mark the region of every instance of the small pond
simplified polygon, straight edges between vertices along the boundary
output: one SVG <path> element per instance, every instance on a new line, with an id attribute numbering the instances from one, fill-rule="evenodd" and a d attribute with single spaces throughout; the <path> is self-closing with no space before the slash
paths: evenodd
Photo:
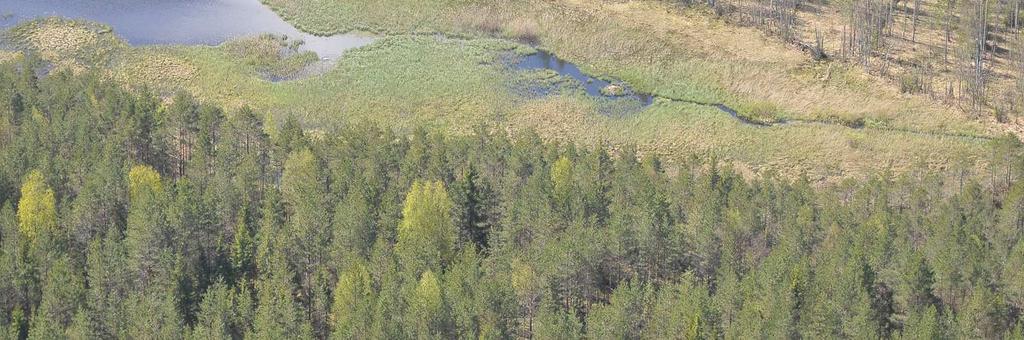
<path id="1" fill-rule="evenodd" d="M 524 57 L 513 66 L 518 70 L 533 70 L 546 69 L 554 71 L 560 75 L 574 79 L 579 82 L 585 92 L 590 96 L 614 99 L 637 100 L 644 107 L 651 105 L 654 99 L 652 95 L 640 93 L 633 90 L 629 85 L 622 82 L 614 82 L 590 76 L 585 73 L 573 64 L 558 58 L 546 51 L 540 51 Z"/>
<path id="2" fill-rule="evenodd" d="M 574 64 L 561 59 L 545 51 L 538 52 L 524 57 L 512 66 L 517 70 L 538 70 L 545 69 L 554 71 L 561 76 L 573 79 L 579 83 L 587 94 L 592 97 L 607 99 L 613 102 L 629 102 L 638 104 L 602 106 L 597 109 L 606 115 L 615 116 L 628 115 L 653 104 L 655 98 L 661 98 L 666 101 L 675 102 L 682 102 L 713 107 L 739 121 L 744 124 L 762 127 L 783 124 L 786 122 L 766 123 L 751 120 L 741 115 L 734 109 L 724 104 L 719 103 L 709 104 L 686 100 L 666 98 L 636 91 L 626 83 L 619 81 L 610 81 L 594 77 L 585 73 Z M 540 95 L 546 95 L 555 92 L 550 88 L 541 88 Z M 617 89 L 618 93 L 612 95 L 608 92 L 609 87 Z"/>
<path id="3" fill-rule="evenodd" d="M 330 61 L 337 60 L 346 50 L 371 44 L 376 37 L 360 34 L 344 34 L 326 37 L 320 37 L 300 31 L 285 21 L 258 0 L 0 0 L 0 30 L 12 27 L 19 23 L 45 16 L 56 16 L 100 22 L 111 26 L 118 35 L 133 45 L 216 45 L 231 39 L 268 33 L 283 35 L 306 42 L 301 49 L 315 52 L 326 61 L 313 64 L 290 78 L 268 79 L 274 81 L 294 79 L 321 72 L 332 67 Z M 574 80 L 590 96 L 607 100 L 600 110 L 610 114 L 635 112 L 653 104 L 655 96 L 638 92 L 624 82 L 593 77 L 583 72 L 580 68 L 545 51 L 539 51 L 533 54 L 521 57 L 511 66 L 517 70 L 550 70 L 565 78 Z M 721 104 L 712 104 L 722 111 L 747 124 L 757 124 L 738 115 L 735 110 Z M 551 94 L 553 89 L 540 89 L 541 94 Z"/>
<path id="4" fill-rule="evenodd" d="M 372 36 L 356 34 L 345 34 L 327 37 L 320 37 L 299 31 L 257 0 L 0 0 L 0 29 L 8 28 L 22 22 L 45 16 L 56 16 L 100 22 L 111 26 L 117 34 L 133 45 L 173 44 L 178 45 L 216 45 L 233 38 L 257 35 L 263 33 L 284 34 L 291 38 L 305 40 L 303 49 L 316 52 L 323 59 L 337 59 L 345 50 L 366 45 L 374 41 Z"/>

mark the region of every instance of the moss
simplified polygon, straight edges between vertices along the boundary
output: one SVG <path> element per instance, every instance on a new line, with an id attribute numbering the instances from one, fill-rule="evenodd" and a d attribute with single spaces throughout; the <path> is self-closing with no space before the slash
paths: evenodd
<path id="1" fill-rule="evenodd" d="M 19 51 L 12 51 L 0 50 L 0 64 L 5 64 L 11 62 L 15 62 L 19 60 L 24 55 Z"/>
<path id="2" fill-rule="evenodd" d="M 623 86 L 616 84 L 609 84 L 600 90 L 602 95 L 615 97 L 622 96 L 626 95 L 626 90 Z"/>
<path id="3" fill-rule="evenodd" d="M 106 66 L 122 53 L 127 46 L 124 42 L 115 36 L 109 26 L 91 22 L 50 17 L 22 23 L 6 32 L 6 39 L 18 47 L 31 51 L 45 60 L 54 64 L 58 68 L 83 69 L 87 67 Z"/>

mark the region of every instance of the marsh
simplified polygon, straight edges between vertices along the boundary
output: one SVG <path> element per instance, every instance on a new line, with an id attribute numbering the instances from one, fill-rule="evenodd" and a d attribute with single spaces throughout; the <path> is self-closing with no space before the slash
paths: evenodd
<path id="1" fill-rule="evenodd" d="M 366 45 L 373 41 L 374 37 L 368 34 L 352 33 L 323 37 L 302 32 L 283 20 L 276 14 L 257 0 L 193 0 L 171 1 L 145 0 L 82 0 L 74 1 L 52 0 L 6 0 L 0 3 L 0 28 L 8 28 L 22 22 L 45 16 L 56 16 L 100 22 L 108 25 L 127 42 L 133 45 L 217 45 L 231 39 L 268 33 L 277 34 L 304 41 L 302 49 L 316 52 L 321 58 L 335 59 L 348 49 Z"/>

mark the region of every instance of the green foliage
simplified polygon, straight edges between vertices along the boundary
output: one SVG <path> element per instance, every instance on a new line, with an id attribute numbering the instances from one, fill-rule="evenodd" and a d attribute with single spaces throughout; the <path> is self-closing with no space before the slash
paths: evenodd
<path id="1" fill-rule="evenodd" d="M 293 338 L 306 339 L 312 337 L 311 325 L 303 317 L 293 297 L 294 288 L 291 283 L 291 275 L 284 263 L 283 259 L 274 259 L 271 264 L 270 272 L 256 282 L 257 298 L 258 303 L 253 320 L 253 332 L 250 338 L 257 339 L 270 339 Z"/>
<path id="2" fill-rule="evenodd" d="M 26 178 L 21 188 L 21 197 L 18 204 L 18 225 L 21 232 L 30 242 L 34 241 L 39 234 L 44 233 L 48 234 L 56 231 L 57 221 L 54 191 L 49 187 L 40 171 L 34 169 Z"/>
<path id="3" fill-rule="evenodd" d="M 38 309 L 32 319 L 32 323 L 29 334 L 30 339 L 50 339 L 62 337 L 76 315 L 84 305 L 85 284 L 79 274 L 74 271 L 68 259 L 61 259 L 52 264 L 47 274 L 43 289 L 42 300 Z"/>
<path id="4" fill-rule="evenodd" d="M 715 338 L 712 327 L 714 318 L 711 309 L 711 303 L 710 294 L 706 286 L 696 281 L 692 274 L 686 274 L 677 285 L 666 287 L 660 290 L 652 307 L 649 324 L 646 329 L 645 336 L 652 339 L 668 339 L 672 338 L 693 339 L 706 339 Z"/>
<path id="5" fill-rule="evenodd" d="M 232 337 L 238 329 L 237 319 L 239 314 L 236 310 L 233 292 L 227 286 L 222 283 L 217 283 L 208 288 L 202 299 L 196 323 L 191 334 L 193 339 L 232 339 Z"/>
<path id="6" fill-rule="evenodd" d="M 349 195 L 338 203 L 334 210 L 333 225 L 334 258 L 340 260 L 351 254 L 362 256 L 368 255 L 377 235 L 377 230 L 369 203 L 360 193 L 356 192 Z"/>
<path id="7" fill-rule="evenodd" d="M 631 282 L 622 282 L 613 292 L 608 305 L 596 305 L 587 317 L 587 334 L 598 338 L 613 339 L 636 339 L 640 337 L 650 317 L 649 307 L 651 303 L 651 287 Z"/>
<path id="8" fill-rule="evenodd" d="M 482 128 L 471 135 L 447 136 L 420 130 L 409 136 L 368 126 L 325 127 L 306 132 L 295 118 L 265 129 L 257 113 L 243 108 L 222 119 L 220 109 L 181 97 L 167 107 L 146 90 L 130 91 L 87 75 L 75 77 L 57 73 L 36 80 L 0 66 L 0 94 L 20 93 L 25 111 L 34 108 L 36 118 L 19 120 L 0 134 L 0 189 L 0 320 L 3 338 L 184 338 L 207 339 L 353 338 L 366 339 L 435 338 L 607 338 L 694 339 L 739 338 L 994 338 L 1019 336 L 1024 297 L 1021 162 L 1000 153 L 992 162 L 999 179 L 969 174 L 896 176 L 885 173 L 867 179 L 824 185 L 769 175 L 747 178 L 711 158 L 669 163 L 636 148 L 609 149 L 544 143 L 531 132 L 511 135 Z"/>
<path id="9" fill-rule="evenodd" d="M 131 265 L 140 273 L 147 273 L 141 277 L 144 285 L 154 284 L 166 287 L 174 286 L 175 271 L 171 262 L 175 260 L 165 250 L 172 246 L 173 241 L 170 234 L 171 227 L 168 212 L 168 196 L 163 187 L 161 176 L 150 166 L 134 166 L 129 173 L 128 177 L 129 199 L 130 203 L 124 242 L 127 250 Z"/>
<path id="10" fill-rule="evenodd" d="M 138 165 L 132 167 L 128 175 L 128 183 L 130 198 L 133 202 L 136 201 L 152 199 L 152 197 L 163 193 L 163 187 L 160 174 L 155 171 L 152 167 L 144 165 Z"/>
<path id="11" fill-rule="evenodd" d="M 553 195 L 560 208 L 564 210 L 569 209 L 568 204 L 569 198 L 574 193 L 573 182 L 573 164 L 567 157 L 560 157 L 551 167 L 551 178 Z"/>
<path id="12" fill-rule="evenodd" d="M 334 299 L 331 318 L 333 319 L 333 329 L 332 338 L 339 339 L 367 338 L 370 336 L 371 318 L 375 302 L 375 296 L 370 275 L 363 263 L 355 262 L 339 275 L 337 285 L 334 291 Z"/>
<path id="13" fill-rule="evenodd" d="M 456 216 L 460 239 L 472 243 L 479 249 L 487 249 L 491 228 L 494 223 L 493 216 L 493 194 L 489 185 L 481 180 L 475 166 L 471 166 L 454 185 L 453 202 L 457 211 Z"/>
<path id="14" fill-rule="evenodd" d="M 936 309 L 934 306 L 929 306 L 922 310 L 916 310 L 912 312 L 904 325 L 902 336 L 903 339 L 912 340 L 938 339 L 946 337 L 941 329 L 942 324 Z"/>
<path id="15" fill-rule="evenodd" d="M 281 181 L 281 192 L 283 200 L 290 211 L 288 231 L 282 235 L 286 238 L 284 249 L 288 259 L 300 273 L 307 274 L 312 273 L 326 255 L 330 230 L 330 217 L 331 207 L 327 177 L 318 159 L 309 149 L 292 152 L 285 163 Z"/>
<path id="16" fill-rule="evenodd" d="M 579 339 L 583 337 L 582 325 L 578 319 L 572 313 L 561 308 L 553 303 L 549 300 L 545 300 L 541 305 L 536 318 L 532 322 L 531 326 L 532 334 L 535 338 L 542 339 Z"/>
<path id="17" fill-rule="evenodd" d="M 421 276 L 412 295 L 409 299 L 409 313 L 412 324 L 408 329 L 411 338 L 427 339 L 428 338 L 441 338 L 442 324 L 445 319 L 444 309 L 445 305 L 442 299 L 442 293 L 440 283 L 436 275 L 431 271 L 427 270 Z"/>
<path id="18" fill-rule="evenodd" d="M 231 251 L 231 266 L 236 276 L 241 279 L 251 279 L 255 264 L 254 262 L 255 252 L 252 232 L 249 228 L 244 216 L 238 217 L 238 223 L 235 228 L 234 233 Z"/>
<path id="19" fill-rule="evenodd" d="M 439 270 L 451 260 L 455 250 L 456 232 L 452 217 L 453 204 L 441 182 L 424 182 L 416 181 L 411 187 L 406 197 L 402 212 L 402 220 L 398 227 L 398 239 L 394 249 L 403 267 L 410 272 L 418 273 L 430 270 Z"/>
<path id="20" fill-rule="evenodd" d="M 129 338 L 183 339 L 186 334 L 184 330 L 185 325 L 177 309 L 175 296 L 166 292 L 154 292 L 150 294 L 139 293 L 132 296 L 127 300 L 127 312 L 130 317 L 128 321 L 125 335 Z"/>

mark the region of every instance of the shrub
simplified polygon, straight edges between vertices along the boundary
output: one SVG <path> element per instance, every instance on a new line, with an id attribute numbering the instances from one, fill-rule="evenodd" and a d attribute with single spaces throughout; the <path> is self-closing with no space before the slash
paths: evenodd
<path id="1" fill-rule="evenodd" d="M 518 18 L 507 23 L 504 27 L 504 34 L 509 38 L 530 44 L 535 44 L 539 43 L 539 27 L 535 20 L 529 19 Z"/>

